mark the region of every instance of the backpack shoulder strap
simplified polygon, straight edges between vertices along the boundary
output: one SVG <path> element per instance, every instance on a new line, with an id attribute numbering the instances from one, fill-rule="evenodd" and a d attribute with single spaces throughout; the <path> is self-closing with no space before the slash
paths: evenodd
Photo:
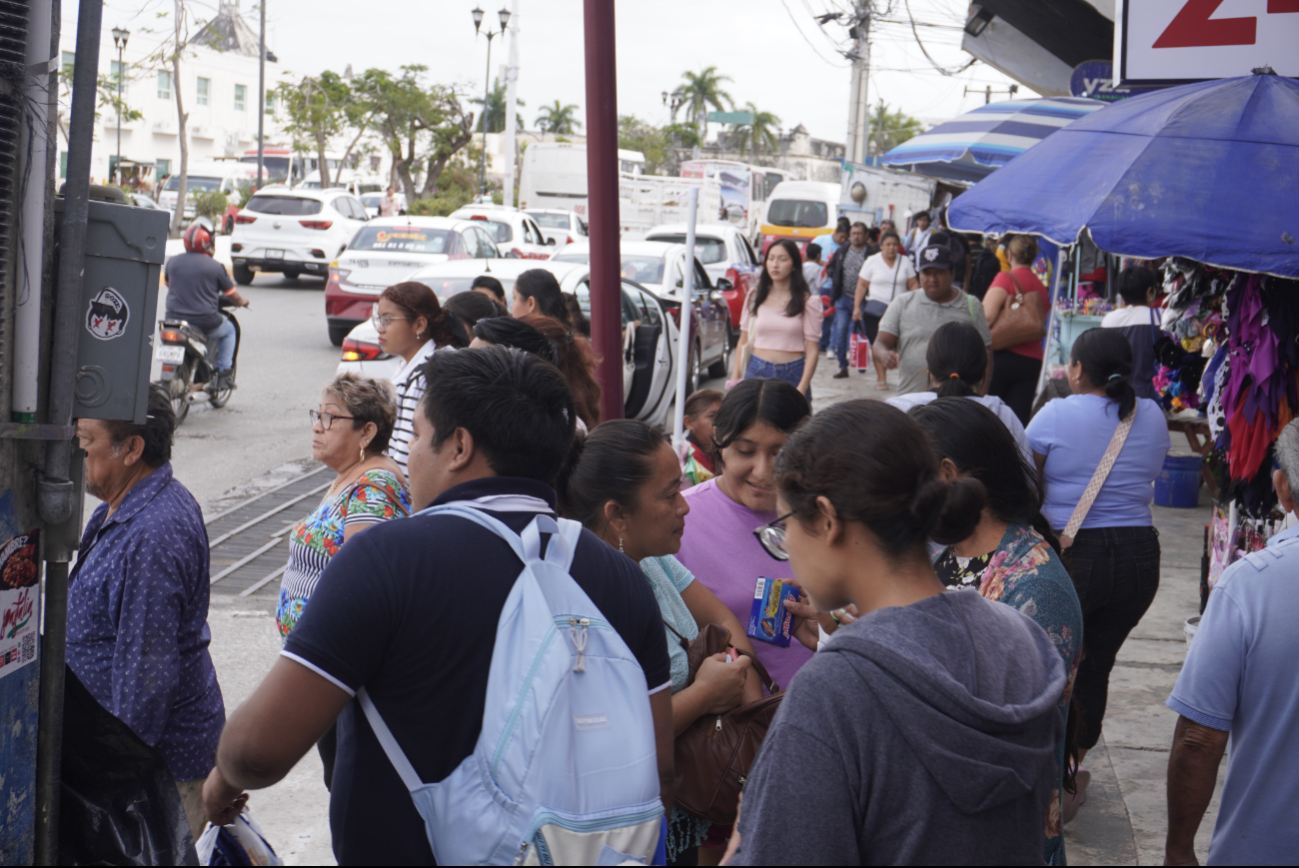
<path id="1" fill-rule="evenodd" d="M 974 298 L 972 295 L 966 294 L 967 298 L 967 307 L 971 323 L 977 327 L 977 321 L 975 315 L 974 302 Z"/>
<path id="2" fill-rule="evenodd" d="M 409 791 L 414 792 L 425 785 L 406 756 L 370 698 L 366 690 L 363 688 L 357 692 L 356 697 L 362 708 L 369 724 L 390 762 Z"/>

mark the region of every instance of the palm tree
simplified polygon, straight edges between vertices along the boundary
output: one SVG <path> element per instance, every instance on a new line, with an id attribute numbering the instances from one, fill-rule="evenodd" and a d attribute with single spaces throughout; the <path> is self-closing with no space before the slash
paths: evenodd
<path id="1" fill-rule="evenodd" d="M 482 132 L 484 122 L 489 133 L 498 133 L 504 130 L 506 115 L 506 87 L 499 79 L 495 79 L 493 87 L 488 96 L 486 107 L 480 114 L 477 131 Z M 516 129 L 523 129 L 524 123 L 521 115 L 516 113 Z M 471 98 L 470 102 L 479 105 L 483 105 L 483 98 Z M 516 98 L 516 106 L 525 106 L 524 101 Z"/>
<path id="2" fill-rule="evenodd" d="M 539 112 L 536 123 L 543 132 L 549 132 L 556 135 L 564 135 L 573 134 L 582 127 L 582 123 L 575 117 L 579 107 L 575 105 L 563 105 L 560 100 L 556 100 L 550 105 L 543 106 Z"/>
<path id="3" fill-rule="evenodd" d="M 779 147 L 779 141 L 776 131 L 781 123 L 780 118 L 769 112 L 760 112 L 754 103 L 748 102 L 744 108 L 753 115 L 753 121 L 749 124 L 737 125 L 733 131 L 740 155 L 745 156 L 748 145 L 752 144 L 755 156 L 761 153 L 764 148 L 774 153 Z"/>
<path id="4" fill-rule="evenodd" d="M 683 84 L 681 88 L 685 95 L 685 102 L 689 119 L 697 125 L 702 125 L 704 139 L 706 139 L 708 125 L 707 116 L 710 106 L 717 111 L 726 110 L 734 105 L 734 101 L 728 92 L 722 89 L 722 83 L 732 81 L 731 77 L 718 74 L 716 66 L 709 66 L 696 73 L 688 71 L 683 73 Z"/>
<path id="5" fill-rule="evenodd" d="M 887 104 L 881 103 L 871 117 L 869 133 L 875 143 L 874 154 L 882 154 L 925 131 L 922 122 L 905 114 L 899 109 L 889 112 Z"/>

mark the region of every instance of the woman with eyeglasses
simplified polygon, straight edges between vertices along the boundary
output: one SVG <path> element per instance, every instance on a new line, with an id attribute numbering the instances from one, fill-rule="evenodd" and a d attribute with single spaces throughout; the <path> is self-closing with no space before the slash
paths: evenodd
<path id="1" fill-rule="evenodd" d="M 1060 778 L 1054 750 L 1063 725 L 1057 705 L 1066 683 L 1065 668 L 1049 636 L 1023 613 L 974 593 L 946 593 L 928 558 L 927 540 L 950 544 L 967 538 L 979 523 L 985 500 L 984 486 L 971 476 L 945 480 L 927 436 L 914 419 L 881 401 L 853 400 L 825 408 L 791 436 L 777 460 L 779 535 L 795 575 L 814 607 L 826 612 L 853 603 L 861 614 L 806 664 L 789 687 L 746 782 L 731 864 L 1042 864 L 1042 832 L 1050 797 Z"/>
<path id="2" fill-rule="evenodd" d="M 413 435 L 413 420 L 417 405 L 424 392 L 423 365 L 435 350 L 467 347 L 471 338 L 455 314 L 442 308 L 433 290 L 422 283 L 407 281 L 385 288 L 375 307 L 371 320 L 378 334 L 378 342 L 385 352 L 401 358 L 404 364 L 393 378 L 396 393 L 397 417 L 387 453 L 405 474 L 409 442 Z"/>
<path id="3" fill-rule="evenodd" d="M 411 502 L 404 471 L 386 454 L 398 412 L 392 386 L 388 382 L 345 373 L 337 376 L 322 394 L 319 409 L 308 411 L 312 426 L 312 456 L 335 472 L 333 480 L 316 509 L 292 528 L 289 534 L 289 559 L 282 576 L 276 623 L 283 641 L 293 631 L 329 561 L 349 539 L 377 523 L 411 514 Z M 327 789 L 332 782 L 335 739 L 332 727 L 318 744 L 325 770 L 324 776 Z"/>
<path id="4" fill-rule="evenodd" d="M 575 446 L 558 487 L 561 514 L 574 519 L 637 562 L 658 603 L 669 649 L 674 735 L 679 736 L 702 715 L 722 715 L 742 704 L 762 698 L 758 674 L 750 671 L 751 661 L 744 656 L 732 660 L 724 652 L 705 659 L 689 685 L 688 646 L 708 624 L 717 624 L 730 631 L 732 644 L 740 655 L 752 655 L 753 647 L 737 617 L 674 557 L 681 545 L 681 537 L 690 508 L 682 495 L 680 466 L 674 450 L 659 431 L 639 420 L 614 420 L 599 425 Z M 671 816 L 667 846 L 669 863 L 696 864 L 681 857 L 700 844 L 712 824 L 678 809 Z M 678 774 L 690 774 L 690 769 L 678 769 Z"/>
<path id="5" fill-rule="evenodd" d="M 787 565 L 771 557 L 755 537 L 754 530 L 776 519 L 775 461 L 790 434 L 812 414 L 808 401 L 795 386 L 778 379 L 748 379 L 728 391 L 715 417 L 712 449 L 718 476 L 683 492 L 689 506 L 678 560 L 706 587 L 714 593 L 741 624 L 747 625 L 758 578 L 792 578 Z M 796 634 L 801 639 L 783 647 L 763 641 L 754 642 L 757 657 L 777 684 L 783 687 L 813 654 L 806 645 L 816 646 L 815 627 L 799 619 Z"/>

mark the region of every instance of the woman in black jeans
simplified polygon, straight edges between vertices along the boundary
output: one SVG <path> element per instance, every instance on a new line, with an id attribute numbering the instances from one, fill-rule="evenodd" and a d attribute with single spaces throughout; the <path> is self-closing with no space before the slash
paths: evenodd
<path id="1" fill-rule="evenodd" d="M 1150 512 L 1154 479 L 1159 473 L 1170 443 L 1165 416 L 1156 401 L 1137 397 L 1129 380 L 1132 368 L 1132 348 L 1118 330 L 1094 329 L 1082 333 L 1073 345 L 1068 375 L 1073 396 L 1048 402 L 1030 422 L 1026 433 L 1047 490 L 1043 511 L 1053 528 L 1062 529 L 1067 526 L 1122 420 L 1132 419 L 1131 429 L 1109 473 L 1091 505 L 1069 551 L 1072 576 L 1084 614 L 1084 654 L 1073 690 L 1082 716 L 1079 744 L 1085 753 L 1099 741 L 1106 706 L 1109 676 L 1119 650 L 1150 605 L 1159 586 L 1160 545 Z M 1079 775 L 1079 796 L 1088 776 Z"/>

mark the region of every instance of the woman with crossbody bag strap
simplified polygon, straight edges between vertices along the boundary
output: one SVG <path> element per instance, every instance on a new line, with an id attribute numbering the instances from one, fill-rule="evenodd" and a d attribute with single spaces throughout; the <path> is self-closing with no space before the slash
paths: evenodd
<path id="1" fill-rule="evenodd" d="M 853 319 L 861 324 L 868 339 L 873 345 L 877 337 L 879 324 L 890 302 L 897 297 L 900 288 L 904 291 L 912 291 L 919 287 L 918 277 L 910 259 L 900 253 L 900 240 L 896 232 L 885 232 L 880 241 L 880 252 L 867 259 L 860 272 L 855 291 Z M 888 389 L 886 369 L 877 358 L 874 363 L 878 390 Z"/>
<path id="2" fill-rule="evenodd" d="M 656 429 L 638 420 L 616 420 L 597 425 L 577 448 L 578 453 L 559 483 L 560 512 L 574 519 L 637 562 L 654 595 L 665 630 L 671 670 L 671 685 L 649 685 L 650 689 L 667 686 L 672 692 L 674 736 L 679 738 L 697 719 L 716 719 L 739 707 L 762 700 L 763 690 L 753 666 L 753 646 L 733 613 L 676 559 L 689 507 L 680 491 L 680 467 L 675 453 Z M 668 861 L 679 861 L 706 838 L 713 821 L 676 807 L 669 822 Z M 714 652 L 692 662 L 690 658 L 691 645 L 702 633 L 719 637 Z M 678 778 L 691 775 L 692 768 L 678 767 Z"/>
<path id="3" fill-rule="evenodd" d="M 1042 340 L 1046 334 L 1047 292 L 1031 267 L 1039 252 L 1036 240 L 1027 234 L 1013 237 L 1007 248 L 1012 270 L 997 275 L 984 297 L 983 304 L 992 337 L 993 371 L 988 393 L 1004 400 L 1026 426 L 1029 420 L 1043 361 Z"/>
<path id="4" fill-rule="evenodd" d="M 1026 432 L 1045 486 L 1044 515 L 1058 532 L 1083 611 L 1085 654 L 1073 689 L 1083 716 L 1078 741 L 1084 755 L 1099 741 L 1105 712 L 1110 672 L 1125 639 L 1147 611 L 1159 587 L 1160 545 L 1150 510 L 1154 483 L 1171 443 L 1163 410 L 1155 401 L 1137 397 L 1130 383 L 1132 348 L 1118 330 L 1096 328 L 1081 333 L 1072 346 L 1069 373 L 1072 396 L 1048 402 L 1031 421 Z M 1086 776 L 1080 776 L 1080 797 Z"/>

